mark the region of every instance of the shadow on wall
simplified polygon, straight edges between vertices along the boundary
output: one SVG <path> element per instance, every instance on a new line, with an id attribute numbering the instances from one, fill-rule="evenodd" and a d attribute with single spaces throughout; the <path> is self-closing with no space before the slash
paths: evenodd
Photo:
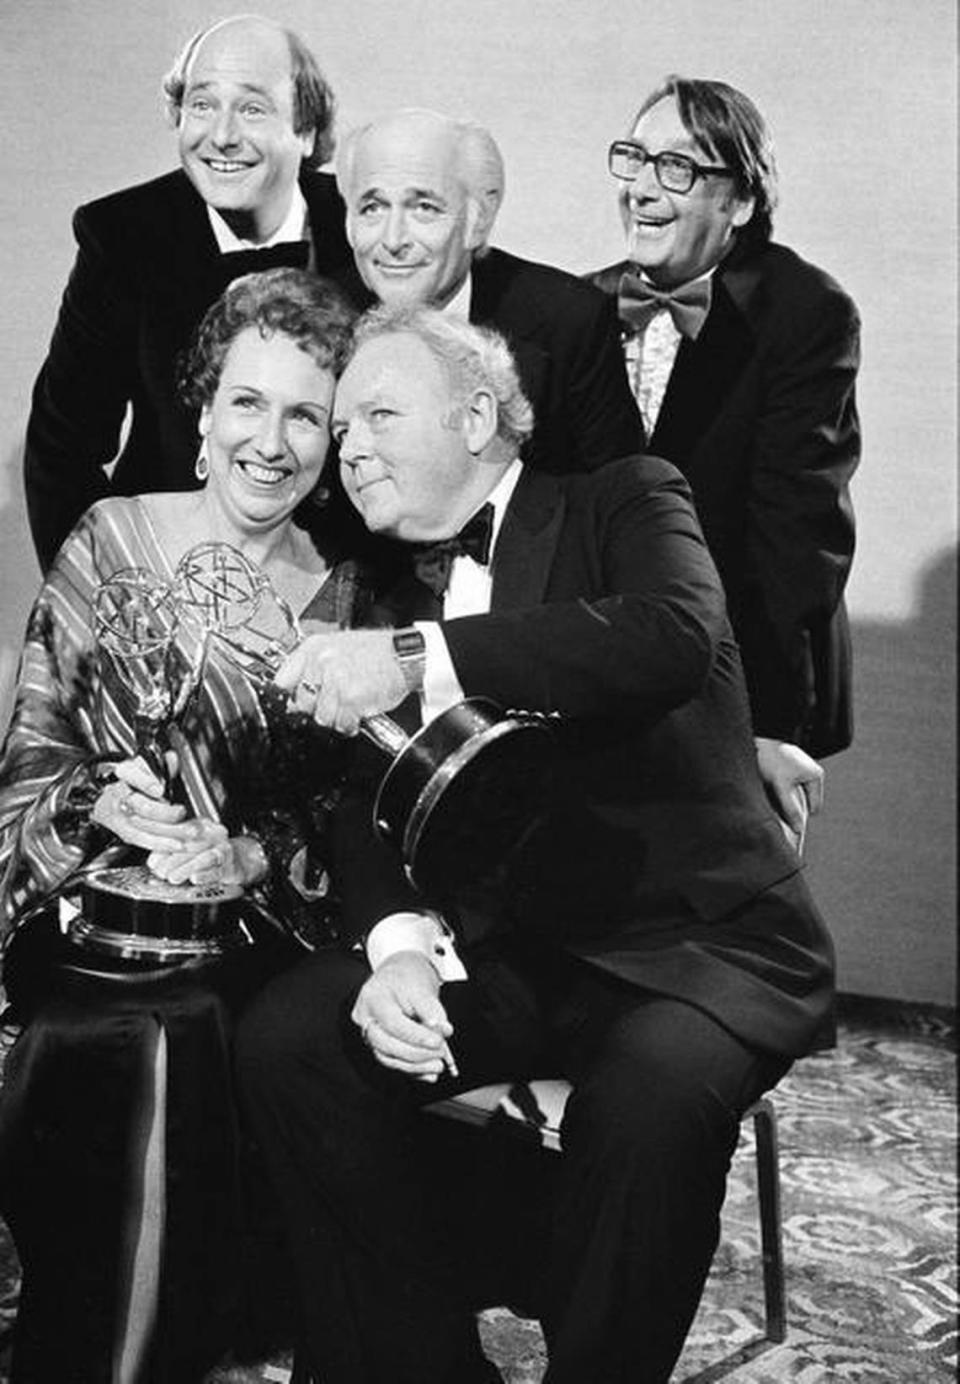
<path id="1" fill-rule="evenodd" d="M 30 535 L 22 489 L 22 444 L 11 450 L 4 462 L 0 479 L 0 606 L 0 725 L 5 731 L 12 708 L 14 691 L 27 616 L 41 583 L 41 573 Z"/>
<path id="2" fill-rule="evenodd" d="M 812 844 L 809 880 L 837 941 L 840 988 L 847 992 L 950 1005 L 955 1004 L 956 852 L 956 632 L 957 550 L 942 551 L 922 574 L 916 615 L 905 623 L 855 622 L 853 632 L 855 663 L 855 740 L 852 749 L 827 763 L 827 812 Z"/>

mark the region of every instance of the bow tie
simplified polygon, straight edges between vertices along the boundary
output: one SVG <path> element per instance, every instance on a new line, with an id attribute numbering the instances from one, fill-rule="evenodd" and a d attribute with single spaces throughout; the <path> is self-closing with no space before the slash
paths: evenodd
<path id="1" fill-rule="evenodd" d="M 416 576 L 438 596 L 442 596 L 448 587 L 453 559 L 464 554 L 483 566 L 489 562 L 494 512 L 493 505 L 488 501 L 471 518 L 458 533 L 451 538 L 432 543 L 410 544 Z"/>
<path id="2" fill-rule="evenodd" d="M 641 334 L 658 311 L 668 310 L 678 331 L 692 340 L 696 340 L 709 310 L 711 301 L 711 278 L 702 278 L 672 290 L 659 290 L 635 273 L 628 271 L 621 275 L 618 291 L 618 311 L 620 319 L 634 332 Z"/>
<path id="3" fill-rule="evenodd" d="M 261 248 L 245 248 L 241 250 L 227 252 L 220 257 L 223 265 L 229 272 L 232 279 L 247 273 L 260 272 L 279 267 L 307 269 L 309 261 L 310 247 L 308 241 L 297 241 L 281 242 L 272 246 Z"/>

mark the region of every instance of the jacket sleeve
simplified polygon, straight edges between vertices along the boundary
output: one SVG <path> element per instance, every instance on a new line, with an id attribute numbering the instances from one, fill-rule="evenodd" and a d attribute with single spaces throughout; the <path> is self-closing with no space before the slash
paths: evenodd
<path id="1" fill-rule="evenodd" d="M 103 209 L 79 208 L 72 223 L 78 248 L 47 356 L 34 387 L 24 455 L 24 479 L 29 522 L 42 569 L 46 571 L 73 525 L 93 502 L 111 492 L 105 468 L 116 456 L 132 384 L 131 372 L 136 358 L 134 287 L 124 283 Z"/>
<path id="2" fill-rule="evenodd" d="M 591 497 L 580 524 L 567 524 L 544 603 L 445 622 L 443 628 L 464 695 L 486 695 L 502 705 L 575 717 L 657 717 L 701 693 L 727 625 L 722 589 L 682 479 L 669 467 L 669 476 L 652 485 L 644 479 L 642 462 L 614 466 L 591 477 Z"/>
<path id="3" fill-rule="evenodd" d="M 860 457 L 860 435 L 854 386 L 859 362 L 859 319 L 852 301 L 834 286 L 807 310 L 791 315 L 789 329 L 764 360 L 763 410 L 758 418 L 746 516 L 746 580 L 731 609 L 742 651 L 756 734 L 798 742 L 815 754 L 843 748 L 839 703 L 848 700 L 849 658 L 842 598 L 854 551 L 854 520 L 848 486 Z"/>

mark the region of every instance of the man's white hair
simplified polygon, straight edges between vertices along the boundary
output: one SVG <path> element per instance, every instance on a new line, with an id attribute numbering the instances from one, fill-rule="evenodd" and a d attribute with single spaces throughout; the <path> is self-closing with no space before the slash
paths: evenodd
<path id="1" fill-rule="evenodd" d="M 477 389 L 484 389 L 493 396 L 497 407 L 497 436 L 517 450 L 532 432 L 534 425 L 533 410 L 522 390 L 512 353 L 503 337 L 491 328 L 477 326 L 459 317 L 426 307 L 396 307 L 380 306 L 367 312 L 357 324 L 354 337 L 354 352 L 367 342 L 388 335 L 413 335 L 423 342 L 446 373 L 456 405 L 464 404 Z"/>
<path id="2" fill-rule="evenodd" d="M 418 122 L 448 136 L 455 144 L 457 156 L 457 174 L 473 207 L 481 249 L 475 253 L 482 253 L 489 239 L 505 191 L 505 176 L 502 156 L 494 138 L 487 129 L 474 122 L 459 120 L 425 108 L 408 107 L 398 109 L 354 129 L 341 141 L 336 164 L 337 184 L 349 210 L 352 204 L 357 150 L 364 139 L 384 127 L 402 121 Z"/>

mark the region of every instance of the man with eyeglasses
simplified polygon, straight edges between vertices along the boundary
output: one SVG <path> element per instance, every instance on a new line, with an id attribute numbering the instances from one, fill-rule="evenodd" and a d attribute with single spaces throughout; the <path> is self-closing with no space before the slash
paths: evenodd
<path id="1" fill-rule="evenodd" d="M 609 169 L 617 182 L 629 258 L 587 276 L 618 301 L 627 373 L 644 417 L 651 452 L 671 460 L 688 478 L 707 540 L 723 581 L 746 672 L 761 775 L 792 839 L 801 851 L 808 817 L 823 804 L 823 770 L 816 760 L 847 747 L 852 737 L 850 641 L 843 596 L 854 547 L 854 525 L 848 483 L 861 454 L 854 385 L 859 362 L 859 319 L 854 303 L 828 275 L 770 239 L 778 183 L 768 127 L 750 99 L 724 82 L 668 76 L 641 104 L 628 138 L 612 142 Z"/>

